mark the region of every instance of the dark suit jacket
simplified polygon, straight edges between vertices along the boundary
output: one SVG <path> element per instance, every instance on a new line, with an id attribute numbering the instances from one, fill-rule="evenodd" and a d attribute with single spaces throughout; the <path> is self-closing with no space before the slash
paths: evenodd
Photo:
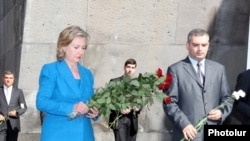
<path id="1" fill-rule="evenodd" d="M 16 109 L 17 113 L 17 117 L 9 117 L 7 118 L 10 122 L 11 127 L 13 130 L 20 131 L 20 116 L 26 112 L 27 108 L 27 107 L 23 92 L 22 90 L 17 88 L 13 86 L 12 90 L 11 97 L 9 105 L 7 104 L 7 100 L 6 100 L 3 87 L 0 88 L 0 112 L 5 116 L 7 116 L 8 112 L 12 110 Z"/>
<path id="2" fill-rule="evenodd" d="M 204 85 L 200 82 L 199 78 L 188 57 L 168 67 L 167 73 L 170 73 L 172 76 L 172 83 L 170 87 L 167 92 L 170 97 L 171 95 L 171 102 L 168 104 L 164 104 L 164 110 L 167 115 L 174 125 L 173 134 L 172 140 L 179 141 L 183 137 L 182 130 L 185 127 L 189 124 L 191 124 L 194 126 L 202 119 L 207 116 L 208 112 L 216 107 L 223 102 L 230 101 L 230 104 L 226 105 L 222 110 L 222 117 L 221 121 L 212 121 L 208 120 L 207 124 L 212 125 L 217 124 L 221 124 L 230 113 L 232 108 L 232 104 L 231 93 L 229 87 L 225 69 L 222 65 L 213 61 L 206 59 L 205 62 L 205 81 Z M 193 141 L 203 141 L 203 131 L 201 131 Z"/>
<path id="3" fill-rule="evenodd" d="M 111 126 L 112 129 L 117 129 L 121 128 L 121 127 L 119 123 L 124 123 L 126 121 L 125 118 L 126 118 L 130 119 L 131 123 L 131 128 L 130 128 L 132 135 L 133 133 L 136 134 L 138 130 L 138 116 L 140 112 L 140 111 L 135 112 L 135 115 L 133 110 L 131 110 L 131 112 L 128 114 L 124 115 L 123 116 L 121 112 L 120 114 L 120 111 L 111 111 L 111 113 L 109 119 L 109 124 L 110 126 L 113 122 L 117 117 L 117 116 L 121 115 L 122 115 L 120 118 L 119 118 L 117 122 L 118 122 L 118 124 L 114 125 L 116 126 Z M 120 81 L 123 77 L 124 76 L 119 76 L 121 77 L 115 78 L 110 80 L 110 82 L 115 81 Z"/>
<path id="4" fill-rule="evenodd" d="M 235 111 L 239 112 L 236 114 L 238 115 L 237 118 L 244 124 L 250 125 L 250 69 L 243 72 L 242 72 L 238 75 L 236 84 L 235 89 L 237 91 L 241 89 L 242 90 L 246 93 L 246 94 L 245 98 L 242 98 L 235 102 L 235 107 L 234 111 Z"/>

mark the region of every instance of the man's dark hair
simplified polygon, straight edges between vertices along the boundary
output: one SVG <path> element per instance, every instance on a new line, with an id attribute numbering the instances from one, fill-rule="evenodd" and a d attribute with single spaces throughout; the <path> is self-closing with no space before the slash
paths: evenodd
<path id="1" fill-rule="evenodd" d="M 128 65 L 129 64 L 134 64 L 136 67 L 137 63 L 136 65 L 136 60 L 132 58 L 131 58 L 127 60 L 126 59 L 124 66 L 124 67 Z"/>
<path id="2" fill-rule="evenodd" d="M 8 75 L 12 75 L 15 76 L 13 72 L 9 70 L 5 70 L 2 76 Z"/>

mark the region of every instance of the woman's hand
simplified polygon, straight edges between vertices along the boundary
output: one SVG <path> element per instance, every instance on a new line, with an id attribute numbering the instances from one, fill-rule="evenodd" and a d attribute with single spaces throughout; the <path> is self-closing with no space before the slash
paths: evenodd
<path id="1" fill-rule="evenodd" d="M 73 111 L 79 113 L 80 114 L 84 114 L 88 112 L 89 110 L 88 106 L 84 103 L 82 102 L 80 102 L 76 104 L 75 103 Z"/>
<path id="2" fill-rule="evenodd" d="M 87 117 L 92 118 L 97 118 L 99 115 L 99 110 L 95 107 L 91 108 L 90 107 Z"/>

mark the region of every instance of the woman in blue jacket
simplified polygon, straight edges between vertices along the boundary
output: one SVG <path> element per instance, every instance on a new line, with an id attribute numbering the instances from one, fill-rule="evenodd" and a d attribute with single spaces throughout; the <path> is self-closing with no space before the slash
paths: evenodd
<path id="1" fill-rule="evenodd" d="M 39 88 L 36 100 L 37 109 L 46 114 L 43 120 L 41 136 L 41 141 L 94 141 L 94 135 L 92 125 L 90 119 L 94 119 L 98 117 L 99 111 L 95 108 L 88 108 L 86 102 L 90 100 L 94 93 L 93 85 L 94 81 L 93 76 L 90 70 L 83 66 L 79 63 L 87 48 L 88 34 L 78 26 L 69 26 L 60 33 L 57 44 L 57 61 L 51 63 L 45 64 L 42 68 L 39 79 Z M 69 115 L 74 116 L 69 119 Z"/>

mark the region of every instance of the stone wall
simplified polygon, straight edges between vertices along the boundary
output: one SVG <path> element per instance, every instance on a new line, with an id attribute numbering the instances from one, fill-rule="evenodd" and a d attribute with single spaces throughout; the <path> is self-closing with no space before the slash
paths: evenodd
<path id="1" fill-rule="evenodd" d="M 248 0 L 241 0 L 241 2 L 234 0 L 224 0 L 221 4 L 217 12 L 215 18 L 214 16 L 213 24 L 210 25 L 209 30 L 211 37 L 211 45 L 210 52 L 208 57 L 214 60 L 218 61 L 226 66 L 230 85 L 233 91 L 238 73 L 246 69 L 247 57 L 248 33 L 249 29 L 250 1 Z"/>
<path id="2" fill-rule="evenodd" d="M 38 78 L 42 65 L 55 60 L 56 43 L 59 32 L 68 25 L 79 25 L 91 35 L 90 45 L 82 61 L 84 65 L 91 69 L 95 77 L 95 88 L 103 87 L 111 78 L 122 75 L 123 71 L 123 64 L 126 59 L 132 57 L 136 59 L 138 63 L 137 73 L 154 72 L 157 68 L 161 68 L 165 71 L 169 65 L 187 56 L 185 45 L 187 33 L 194 28 L 205 28 L 210 32 L 211 38 L 211 46 L 208 58 L 218 61 L 226 66 L 232 91 L 234 86 L 237 74 L 245 69 L 246 61 L 247 39 L 249 7 L 249 0 L 203 0 L 152 0 L 148 1 L 142 0 L 73 0 L 41 0 L 37 1 L 33 0 L 28 0 L 26 3 L 24 26 L 24 30 L 18 30 L 16 24 L 22 22 L 23 10 L 21 16 L 16 17 L 13 11 L 23 9 L 25 1 L 17 0 L 8 0 L 9 4 L 6 4 L 6 1 L 0 0 L 0 50 L 0 69 L 9 64 L 16 64 L 12 66 L 19 73 L 18 82 L 18 86 L 24 90 L 25 96 L 28 106 L 28 110 L 22 117 L 22 129 L 19 140 L 22 141 L 39 141 L 40 125 L 39 113 L 35 107 L 35 99 L 38 87 Z M 138 141 L 163 141 L 171 139 L 171 124 L 164 114 L 161 103 L 155 100 L 155 103 L 148 109 L 144 108 L 139 118 L 139 126 Z M 107 126 L 106 121 L 103 117 L 100 121 L 93 123 L 95 131 L 96 141 L 113 141 L 113 133 Z M 15 54 L 19 54 L 20 63 L 9 63 L 11 59 L 4 58 L 15 58 Z M 23 39 L 13 45 L 12 38 L 16 33 Z M 12 4 L 11 10 L 7 10 L 4 15 L 1 12 Z M 12 50 L 18 53 L 9 55 L 7 51 L 1 50 Z M 10 41 L 2 40 L 8 37 Z M 12 6 L 16 5 L 20 4 L 20 7 Z M 17 48 L 16 45 L 21 42 Z"/>

